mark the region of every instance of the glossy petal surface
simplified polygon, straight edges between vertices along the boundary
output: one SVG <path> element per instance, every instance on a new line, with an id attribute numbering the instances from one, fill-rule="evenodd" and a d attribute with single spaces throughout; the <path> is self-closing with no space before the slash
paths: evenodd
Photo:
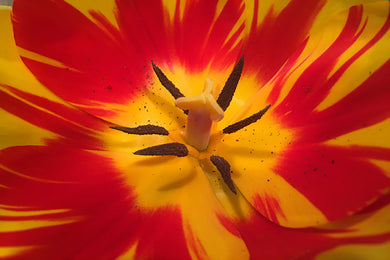
<path id="1" fill-rule="evenodd" d="M 390 184 L 388 162 L 390 158 L 389 139 L 383 131 L 388 132 L 389 124 L 388 81 L 390 49 L 385 47 L 390 43 L 389 30 L 390 23 L 388 2 L 350 8 L 336 15 L 316 33 L 314 32 L 290 58 L 271 81 L 252 98 L 238 118 L 244 118 L 271 103 L 271 108 L 261 121 L 235 135 L 226 136 L 220 152 L 229 151 L 228 159 L 236 168 L 232 178 L 249 201 L 267 218 L 282 225 L 293 227 L 301 227 L 315 225 L 342 218 L 362 209 L 389 191 Z M 366 74 L 358 73 L 365 70 Z"/>
<path id="2" fill-rule="evenodd" d="M 217 259 L 273 258 L 330 258 L 359 250 L 374 250 L 384 257 L 388 251 L 389 229 L 389 197 L 389 102 L 389 1 L 351 1 L 347 3 L 336 1 L 157 1 L 74 1 L 16 0 L 12 16 L 17 49 L 14 44 L 7 12 L 1 13 L 5 52 L 1 58 L 0 99 L 1 115 L 8 123 L 2 126 L 0 192 L 0 239 L 6 243 L 0 248 L 0 257 L 29 257 L 55 259 L 61 249 L 63 258 L 90 259 L 98 258 Z M 187 116 L 174 105 L 174 100 L 161 85 L 151 68 L 150 60 L 154 61 L 187 97 L 201 93 L 205 77 L 210 77 L 218 87 L 223 85 L 235 63 L 243 53 L 245 57 L 244 70 L 234 98 L 222 121 L 212 128 L 213 134 L 207 151 L 200 152 L 188 145 L 189 157 L 140 157 L 131 153 L 146 147 L 172 142 L 185 143 L 184 130 Z M 169 130 L 169 136 L 134 136 L 108 128 L 114 125 L 132 127 L 154 123 Z M 223 156 L 231 165 L 233 180 L 239 191 L 236 196 L 231 192 L 209 160 L 210 155 Z M 271 108 L 260 121 L 230 135 L 222 135 L 221 129 L 262 109 L 270 103 Z"/>
<path id="3" fill-rule="evenodd" d="M 140 95 L 140 91 L 150 88 L 154 81 L 149 60 L 153 60 L 158 64 L 172 68 L 172 64 L 179 64 L 189 71 L 200 71 L 206 68 L 214 59 L 219 65 L 233 63 L 238 50 L 237 40 L 243 28 L 239 26 L 238 21 L 243 12 L 243 6 L 240 1 L 230 0 L 224 5 L 216 1 L 184 2 L 177 2 L 173 13 L 169 14 L 168 7 L 159 0 L 141 1 L 116 1 L 116 19 L 117 27 L 109 22 L 100 12 L 89 11 L 92 20 L 67 2 L 38 0 L 38 2 L 24 1 L 15 1 L 13 21 L 16 41 L 21 50 L 21 54 L 25 63 L 41 82 L 60 97 L 95 115 L 115 120 L 114 116 L 126 109 L 131 100 Z M 57 19 L 62 16 L 65 20 Z M 59 84 L 58 78 L 62 79 Z M 201 16 L 201 20 L 196 19 Z"/>

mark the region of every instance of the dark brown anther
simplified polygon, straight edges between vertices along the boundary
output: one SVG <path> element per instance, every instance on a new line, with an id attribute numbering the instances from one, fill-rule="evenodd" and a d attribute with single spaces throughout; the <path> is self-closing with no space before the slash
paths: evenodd
<path id="1" fill-rule="evenodd" d="M 233 97 L 243 69 L 244 63 L 244 54 L 239 60 L 235 66 L 232 72 L 226 82 L 217 100 L 217 102 L 221 108 L 225 111 L 230 104 L 231 101 Z"/>
<path id="2" fill-rule="evenodd" d="M 133 128 L 117 126 L 111 126 L 110 128 L 124 132 L 128 134 L 143 135 L 169 135 L 169 132 L 164 128 L 163 127 L 149 124 L 147 125 L 143 125 Z"/>
<path id="3" fill-rule="evenodd" d="M 230 134 L 235 132 L 259 120 L 267 111 L 270 107 L 270 105 L 267 105 L 265 108 L 249 117 L 233 124 L 223 129 L 223 133 L 226 134 Z"/>
<path id="4" fill-rule="evenodd" d="M 154 71 L 162 85 L 164 86 L 175 99 L 175 100 L 181 97 L 185 97 L 184 96 L 181 92 L 166 76 L 157 65 L 156 66 L 152 60 L 152 66 Z M 187 116 L 188 114 L 188 110 L 183 110 L 183 111 Z"/>
<path id="5" fill-rule="evenodd" d="M 184 97 L 184 96 L 180 91 L 166 76 L 157 65 L 156 66 L 152 60 L 152 66 L 154 71 L 162 85 L 166 88 L 175 99 L 182 97 Z"/>
<path id="6" fill-rule="evenodd" d="M 225 183 L 234 194 L 237 194 L 237 192 L 233 182 L 231 178 L 230 169 L 230 164 L 222 157 L 214 155 L 213 154 L 210 158 L 211 161 L 216 167 L 220 173 Z"/>
<path id="7" fill-rule="evenodd" d="M 157 156 L 167 156 L 172 155 L 170 156 L 184 157 L 188 155 L 188 151 L 187 147 L 183 144 L 179 143 L 167 143 L 169 144 L 165 144 L 154 146 L 139 150 L 133 153 L 136 155 Z"/>

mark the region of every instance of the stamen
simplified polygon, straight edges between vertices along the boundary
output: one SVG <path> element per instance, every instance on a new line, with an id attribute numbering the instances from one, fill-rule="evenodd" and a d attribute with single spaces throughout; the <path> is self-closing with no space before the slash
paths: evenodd
<path id="1" fill-rule="evenodd" d="M 169 144 L 165 144 L 154 146 L 139 150 L 133 153 L 136 155 L 159 156 L 168 156 L 170 155 L 180 157 L 184 157 L 188 155 L 188 151 L 187 147 L 183 144 L 179 143 L 167 143 Z"/>
<path id="2" fill-rule="evenodd" d="M 247 118 L 228 126 L 229 127 L 224 128 L 223 131 L 224 134 L 230 134 L 235 132 L 259 120 L 267 111 L 270 107 L 270 105 L 267 105 L 264 109 L 258 112 Z"/>
<path id="3" fill-rule="evenodd" d="M 184 96 L 180 91 L 165 75 L 157 65 L 156 66 L 152 60 L 152 66 L 154 71 L 162 85 L 166 88 L 175 99 L 182 97 L 184 97 Z"/>
<path id="4" fill-rule="evenodd" d="M 230 164 L 222 157 L 214 155 L 213 154 L 210 158 L 211 161 L 216 167 L 220 173 L 224 181 L 231 191 L 235 194 L 237 194 L 237 192 L 233 182 L 231 178 L 230 169 Z"/>
<path id="5" fill-rule="evenodd" d="M 244 64 L 244 54 L 239 60 L 235 66 L 232 72 L 226 82 L 224 87 L 221 92 L 217 100 L 217 102 L 221 108 L 225 111 L 230 104 L 231 101 L 233 97 L 239 80 L 240 79 Z"/>
<path id="6" fill-rule="evenodd" d="M 128 134 L 145 135 L 169 135 L 169 132 L 164 128 L 163 127 L 149 124 L 147 125 L 142 125 L 134 128 L 117 126 L 111 126 L 110 128 L 124 132 Z"/>

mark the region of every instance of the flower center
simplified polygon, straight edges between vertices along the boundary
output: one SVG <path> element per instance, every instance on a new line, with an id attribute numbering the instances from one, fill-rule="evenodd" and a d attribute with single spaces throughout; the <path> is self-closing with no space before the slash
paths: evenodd
<path id="1" fill-rule="evenodd" d="M 176 106 L 184 111 L 187 116 L 186 134 L 185 139 L 186 143 L 201 152 L 205 151 L 208 147 L 210 139 L 210 133 L 214 122 L 222 120 L 224 116 L 224 112 L 228 107 L 233 97 L 243 69 L 244 61 L 244 56 L 242 56 L 235 66 L 220 93 L 213 87 L 213 83 L 211 79 L 206 78 L 203 92 L 197 96 L 191 97 L 185 97 L 181 92 L 165 75 L 158 66 L 152 62 L 152 67 L 160 82 L 170 94 L 174 97 Z M 171 156 L 184 157 L 190 154 L 186 145 L 178 142 L 172 142 L 148 147 L 134 152 L 135 155 L 154 156 Z M 120 126 L 109 127 L 129 134 L 144 135 L 170 135 L 169 131 L 162 127 L 148 124 L 132 128 Z M 236 189 L 230 175 L 230 165 L 223 157 L 216 155 L 211 155 L 208 159 L 218 170 L 226 184 L 233 193 L 237 193 Z M 263 109 L 247 118 L 226 127 L 222 130 L 222 134 L 232 134 L 257 121 L 266 113 L 270 106 L 270 104 Z"/>

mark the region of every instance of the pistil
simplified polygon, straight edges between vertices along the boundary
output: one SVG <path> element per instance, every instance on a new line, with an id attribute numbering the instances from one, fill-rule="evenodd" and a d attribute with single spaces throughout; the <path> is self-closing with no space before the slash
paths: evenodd
<path id="1" fill-rule="evenodd" d="M 207 78 L 205 82 L 204 90 L 200 95 L 193 97 L 183 97 L 176 99 L 175 103 L 177 107 L 189 111 L 187 119 L 186 136 L 186 142 L 200 151 L 203 151 L 207 149 L 210 137 L 210 133 L 213 122 L 218 122 L 224 117 L 224 113 L 223 109 L 219 106 L 212 93 L 213 91 L 213 84 L 212 80 Z"/>

